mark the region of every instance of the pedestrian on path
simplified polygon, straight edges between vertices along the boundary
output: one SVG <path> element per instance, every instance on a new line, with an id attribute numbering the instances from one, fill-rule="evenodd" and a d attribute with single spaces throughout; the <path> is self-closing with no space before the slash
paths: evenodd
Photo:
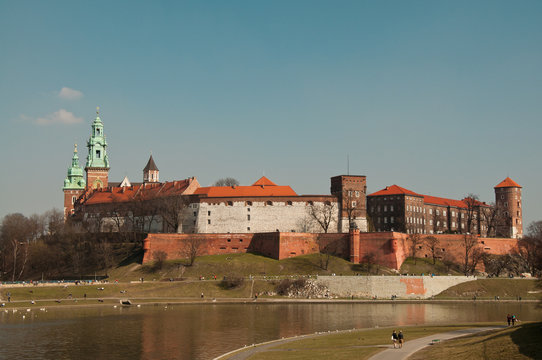
<path id="1" fill-rule="evenodd" d="M 507 321 L 509 327 L 511 325 L 512 317 L 509 313 L 507 316 Z"/>
<path id="2" fill-rule="evenodd" d="M 398 333 L 397 335 L 396 330 L 393 330 L 393 332 L 391 338 L 391 339 L 393 343 L 393 347 L 396 348 L 397 348 L 398 337 Z"/>
<path id="3" fill-rule="evenodd" d="M 401 330 L 398 334 L 399 348 L 402 348 L 404 341 L 404 336 Z"/>
<path id="4" fill-rule="evenodd" d="M 517 321 L 516 315 L 513 314 L 511 318 L 512 324 L 512 326 L 515 326 L 516 319 Z"/>

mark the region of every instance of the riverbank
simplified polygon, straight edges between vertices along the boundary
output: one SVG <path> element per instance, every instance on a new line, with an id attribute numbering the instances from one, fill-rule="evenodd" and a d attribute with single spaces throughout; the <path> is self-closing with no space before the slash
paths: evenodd
<path id="1" fill-rule="evenodd" d="M 277 280 L 251 280 L 246 279 L 230 288 L 231 284 L 216 280 L 194 280 L 163 282 L 156 281 L 133 283 L 115 283 L 111 284 L 95 283 L 75 285 L 62 284 L 55 286 L 38 285 L 12 286 L 0 286 L 1 301 L 6 308 L 41 306 L 45 306 L 118 304 L 120 299 L 129 299 L 134 303 L 194 303 L 217 302 L 243 303 L 254 301 L 262 302 L 323 303 L 341 302 L 356 303 L 420 303 L 465 301 L 488 302 L 527 302 L 540 301 L 542 295 L 536 286 L 537 282 L 532 280 L 486 279 L 472 281 L 452 287 L 432 299 L 421 300 L 411 299 L 403 299 L 355 297 L 342 297 L 331 296 L 323 298 L 292 297 L 276 295 Z M 476 289 L 478 296 L 472 296 L 472 289 Z"/>
<path id="2" fill-rule="evenodd" d="M 369 359 L 376 354 L 392 347 L 390 337 L 392 330 L 399 330 L 398 326 L 374 329 L 356 329 L 306 335 L 285 339 L 281 339 L 238 349 L 215 358 L 215 360 L 265 360 L 279 357 L 286 360 L 291 359 L 324 359 L 331 358 L 340 360 L 355 359 Z M 406 341 L 410 343 L 417 339 L 422 339 L 428 336 L 434 336 L 452 332 L 464 334 L 468 328 L 472 332 L 492 330 L 503 326 L 497 323 L 479 323 L 477 324 L 463 324 L 447 326 L 405 326 L 400 328 L 404 333 Z M 425 357 L 429 358 L 447 358 L 445 357 Z M 400 355 L 398 351 L 394 355 Z"/>

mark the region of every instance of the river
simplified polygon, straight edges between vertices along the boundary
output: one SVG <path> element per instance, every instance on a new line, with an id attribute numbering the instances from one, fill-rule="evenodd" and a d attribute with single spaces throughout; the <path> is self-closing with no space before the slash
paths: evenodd
<path id="1" fill-rule="evenodd" d="M 139 307 L 116 307 L 111 306 L 70 308 L 50 308 L 44 311 L 38 309 L 14 312 L 1 310 L 0 315 L 0 359 L 210 359 L 218 355 L 243 346 L 279 338 L 328 330 L 424 324 L 453 324 L 471 322 L 498 321 L 505 322 L 507 313 L 514 313 L 523 321 L 542 321 L 542 310 L 536 303 L 502 302 L 489 303 L 458 302 L 454 303 L 342 303 L 314 304 L 300 303 L 276 304 L 250 303 L 246 304 L 150 305 Z"/>

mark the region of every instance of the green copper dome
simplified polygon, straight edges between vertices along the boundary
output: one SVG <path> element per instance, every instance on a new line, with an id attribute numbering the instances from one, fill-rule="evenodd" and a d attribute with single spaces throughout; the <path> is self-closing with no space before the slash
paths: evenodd
<path id="1" fill-rule="evenodd" d="M 77 144 L 75 143 L 74 154 L 72 158 L 72 163 L 70 168 L 69 166 L 67 173 L 67 177 L 64 181 L 64 185 L 63 190 L 81 190 L 85 188 L 86 184 L 84 177 L 83 169 L 79 165 L 79 160 L 77 150 Z"/>
<path id="2" fill-rule="evenodd" d="M 88 150 L 88 154 L 86 162 L 86 168 L 109 168 L 108 156 L 106 150 L 107 144 L 103 128 L 103 124 L 99 116 L 99 108 L 97 108 L 97 115 L 91 126 L 92 128 L 91 136 L 87 143 Z"/>

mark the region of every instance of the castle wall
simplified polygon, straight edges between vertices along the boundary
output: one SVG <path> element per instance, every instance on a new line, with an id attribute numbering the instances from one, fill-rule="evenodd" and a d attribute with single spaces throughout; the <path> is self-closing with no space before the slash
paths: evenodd
<path id="1" fill-rule="evenodd" d="M 265 200 L 257 199 L 251 200 L 227 199 L 208 199 L 202 200 L 198 203 L 193 203 L 184 211 L 185 219 L 182 232 L 209 233 L 248 233 L 271 232 L 277 231 L 282 232 L 322 232 L 321 227 L 309 216 L 309 200 L 297 197 L 274 198 L 270 197 Z M 338 233 L 337 219 L 339 211 L 334 197 L 325 197 L 320 201 L 313 200 L 314 206 L 322 206 L 326 200 L 335 203 L 335 213 L 329 227 L 328 232 Z"/>
<path id="2" fill-rule="evenodd" d="M 342 233 L 321 234 L 317 233 L 268 232 L 262 233 L 179 234 L 149 234 L 144 243 L 145 253 L 143 263 L 153 261 L 155 252 L 162 251 L 166 253 L 168 259 L 187 258 L 187 250 L 193 240 L 198 242 L 198 256 L 203 255 L 231 254 L 236 253 L 258 253 L 279 260 L 297 256 L 321 252 L 348 259 L 355 263 L 365 263 L 369 262 L 382 265 L 392 269 L 399 269 L 405 260 L 411 253 L 408 235 L 403 233 L 390 232 L 346 234 Z M 442 259 L 446 257 L 456 263 L 461 263 L 464 259 L 462 243 L 465 235 L 434 235 L 439 241 L 437 248 L 437 256 Z M 517 239 L 483 238 L 478 238 L 478 246 L 484 253 L 500 255 L 510 253 L 517 249 Z M 417 252 L 418 257 L 432 257 L 430 250 L 422 241 Z M 359 240 L 351 242 L 356 236 Z"/>

